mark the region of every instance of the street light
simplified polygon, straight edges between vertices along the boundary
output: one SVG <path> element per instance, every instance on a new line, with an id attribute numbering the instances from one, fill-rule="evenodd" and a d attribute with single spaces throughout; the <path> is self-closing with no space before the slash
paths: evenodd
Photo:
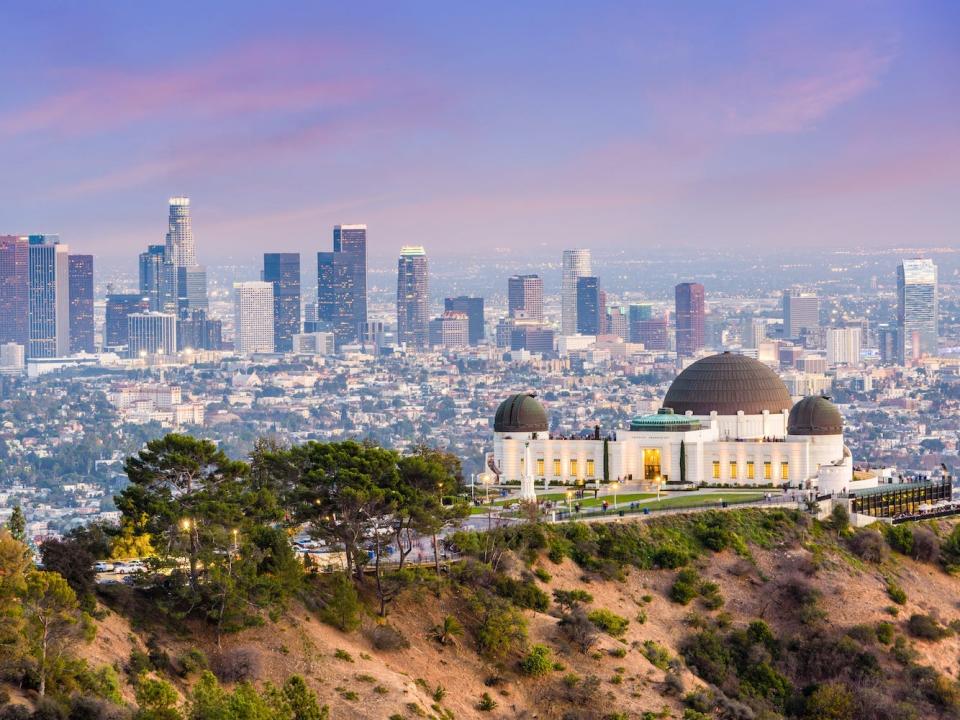
<path id="1" fill-rule="evenodd" d="M 568 509 L 568 514 L 572 513 L 571 512 L 571 500 L 573 496 L 573 490 L 569 490 L 565 492 L 566 497 L 566 501 Z"/>
<path id="2" fill-rule="evenodd" d="M 619 488 L 619 484 L 616 480 L 610 484 L 613 494 L 614 498 L 613 509 L 615 510 L 617 506 L 617 491 Z"/>

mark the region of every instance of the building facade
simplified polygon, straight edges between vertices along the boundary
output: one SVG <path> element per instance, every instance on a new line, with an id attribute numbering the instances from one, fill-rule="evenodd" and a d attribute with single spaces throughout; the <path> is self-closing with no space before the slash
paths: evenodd
<path id="1" fill-rule="evenodd" d="M 69 255 L 68 246 L 41 236 L 31 237 L 29 248 L 29 326 L 30 334 L 27 355 L 31 358 L 65 357 L 70 354 Z"/>
<path id="2" fill-rule="evenodd" d="M 444 312 L 456 312 L 465 314 L 468 318 L 469 334 L 468 340 L 470 345 L 477 345 L 483 341 L 485 334 L 484 298 L 480 297 L 459 296 L 452 298 L 444 298 Z"/>
<path id="3" fill-rule="evenodd" d="M 30 333 L 29 320 L 29 244 L 27 236 L 0 236 L 0 344 L 15 343 L 27 348 L 29 342 Z"/>
<path id="4" fill-rule="evenodd" d="M 508 278 L 508 317 L 515 317 L 521 314 L 525 317 L 543 323 L 543 280 L 538 275 L 532 274 L 516 275 Z"/>
<path id="5" fill-rule="evenodd" d="M 675 317 L 676 349 L 679 356 L 693 356 L 705 347 L 705 290 L 703 285 L 698 283 L 681 283 L 675 286 Z"/>
<path id="6" fill-rule="evenodd" d="M 177 349 L 177 317 L 172 313 L 149 312 L 133 313 L 127 316 L 128 328 L 128 358 L 142 358 L 152 355 L 170 356 L 175 354 Z"/>
<path id="7" fill-rule="evenodd" d="M 69 302 L 70 354 L 82 352 L 91 354 L 95 352 L 95 347 L 93 255 L 69 255 Z"/>
<path id="8" fill-rule="evenodd" d="M 106 303 L 104 331 L 104 347 L 110 349 L 118 349 L 129 345 L 129 327 L 128 318 L 131 314 L 151 311 L 149 297 L 134 293 L 112 293 L 107 295 Z"/>
<path id="9" fill-rule="evenodd" d="M 401 250 L 398 266 L 397 305 L 397 342 L 417 348 L 425 348 L 428 342 L 428 265 L 426 253 L 422 246 L 405 246 Z"/>
<path id="10" fill-rule="evenodd" d="M 577 334 L 577 279 L 582 276 L 588 276 L 592 275 L 591 253 L 589 249 L 573 249 L 563 251 L 562 259 L 561 300 L 561 334 L 566 335 Z"/>
<path id="11" fill-rule="evenodd" d="M 905 259 L 900 264 L 897 271 L 899 364 L 905 364 L 926 356 L 937 356 L 939 335 L 938 270 L 934 262 L 928 259 Z"/>
<path id="12" fill-rule="evenodd" d="M 580 334 L 597 336 L 601 331 L 601 309 L 599 279 L 595 276 L 579 276 L 577 280 L 577 307 L 576 311 L 577 315 L 576 332 Z"/>
<path id="13" fill-rule="evenodd" d="M 235 337 L 234 346 L 237 353 L 243 355 L 274 352 L 274 310 L 273 283 L 260 281 L 234 283 L 235 318 L 234 327 Z"/>
<path id="14" fill-rule="evenodd" d="M 273 284 L 274 300 L 274 340 L 276 352 L 290 352 L 292 348 L 292 337 L 301 331 L 300 257 L 298 253 L 265 253 L 264 258 L 263 280 Z"/>
<path id="15" fill-rule="evenodd" d="M 432 319 L 429 325 L 429 345 L 434 348 L 461 348 L 469 345 L 469 317 L 464 313 L 453 311 L 446 311 L 442 316 Z"/>
<path id="16" fill-rule="evenodd" d="M 783 295 L 782 301 L 783 317 L 783 333 L 785 338 L 794 339 L 801 339 L 805 334 L 816 333 L 820 326 L 820 305 L 818 296 L 811 293 L 796 293 L 787 290 Z"/>
<path id="17" fill-rule="evenodd" d="M 138 265 L 139 273 L 139 290 L 141 295 L 149 298 L 149 310 L 158 311 L 163 307 L 163 281 L 165 250 L 165 245 L 149 245 L 147 251 L 139 255 Z"/>

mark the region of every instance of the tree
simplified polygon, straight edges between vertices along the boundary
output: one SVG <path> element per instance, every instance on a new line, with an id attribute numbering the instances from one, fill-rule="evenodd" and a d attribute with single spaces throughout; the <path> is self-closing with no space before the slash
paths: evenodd
<path id="1" fill-rule="evenodd" d="M 13 538 L 17 541 L 23 543 L 27 543 L 26 528 L 26 520 L 20 504 L 14 506 L 11 516 L 8 522 L 8 528 Z"/>
<path id="2" fill-rule="evenodd" d="M 48 677 L 53 666 L 63 652 L 76 637 L 80 619 L 76 595 L 64 578 L 57 573 L 34 570 L 26 575 L 26 590 L 23 599 L 28 635 L 40 678 L 38 692 L 40 696 L 44 696 Z"/>
<path id="3" fill-rule="evenodd" d="M 162 680 L 141 676 L 136 685 L 136 701 L 139 709 L 134 716 L 134 720 L 181 720 L 182 716 L 177 707 L 179 697 L 175 689 L 168 683 Z"/>
<path id="4" fill-rule="evenodd" d="M 686 483 L 686 449 L 684 440 L 681 440 L 679 451 L 679 461 L 680 483 Z"/>
<path id="5" fill-rule="evenodd" d="M 24 626 L 23 607 L 20 601 L 26 590 L 26 578 L 30 565 L 28 550 L 24 544 L 16 540 L 8 530 L 0 528 L 0 673 L 5 674 L 19 664 L 24 652 L 24 641 L 23 630 Z"/>
<path id="6" fill-rule="evenodd" d="M 64 540 L 51 539 L 44 542 L 40 548 L 42 561 L 45 569 L 49 571 L 59 573 L 67 582 L 76 595 L 83 601 L 85 606 L 91 609 L 94 603 L 93 594 L 95 587 L 96 575 L 93 568 L 94 558 L 89 551 L 78 542 L 68 538 Z"/>

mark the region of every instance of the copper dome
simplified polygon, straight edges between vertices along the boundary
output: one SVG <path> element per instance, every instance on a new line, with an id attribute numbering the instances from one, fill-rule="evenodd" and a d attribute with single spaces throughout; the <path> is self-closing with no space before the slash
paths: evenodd
<path id="1" fill-rule="evenodd" d="M 776 373 L 761 362 L 743 355 L 724 352 L 698 360 L 681 372 L 672 383 L 663 402 L 663 407 L 670 408 L 677 414 L 683 414 L 690 410 L 694 415 L 705 416 L 714 411 L 721 415 L 735 415 L 740 411 L 750 416 L 765 412 L 780 413 L 792 406 L 792 400 L 786 386 Z"/>
<path id="2" fill-rule="evenodd" d="M 545 432 L 549 430 L 548 418 L 544 409 L 533 393 L 522 393 L 511 396 L 500 404 L 496 412 L 494 427 L 494 432 Z"/>
<path id="3" fill-rule="evenodd" d="M 788 434 L 801 436 L 838 435 L 843 433 L 843 419 L 835 405 L 826 396 L 810 396 L 802 399 L 794 405 L 790 412 L 788 420 Z"/>

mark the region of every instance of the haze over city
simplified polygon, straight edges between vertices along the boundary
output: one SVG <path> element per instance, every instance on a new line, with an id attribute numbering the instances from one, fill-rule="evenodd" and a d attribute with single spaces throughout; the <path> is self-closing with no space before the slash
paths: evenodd
<path id="1" fill-rule="evenodd" d="M 760 3 L 589 4 L 282 4 L 266 12 L 261 3 L 237 2 L 225 8 L 173 2 L 162 6 L 96 2 L 79 5 L 8 2 L 0 11 L 8 62 L 0 66 L 0 162 L 9 169 L 1 181 L 0 226 L 7 232 L 50 232 L 107 263 L 162 238 L 166 197 L 191 195 L 201 262 L 255 259 L 265 242 L 309 253 L 326 244 L 333 223 L 368 223 L 371 263 L 391 262 L 400 244 L 423 244 L 433 257 L 491 252 L 555 253 L 585 243 L 598 254 L 622 249 L 638 255 L 661 248 L 742 247 L 757 251 L 804 248 L 955 246 L 960 204 L 960 50 L 956 39 L 960 8 L 951 2 Z"/>

